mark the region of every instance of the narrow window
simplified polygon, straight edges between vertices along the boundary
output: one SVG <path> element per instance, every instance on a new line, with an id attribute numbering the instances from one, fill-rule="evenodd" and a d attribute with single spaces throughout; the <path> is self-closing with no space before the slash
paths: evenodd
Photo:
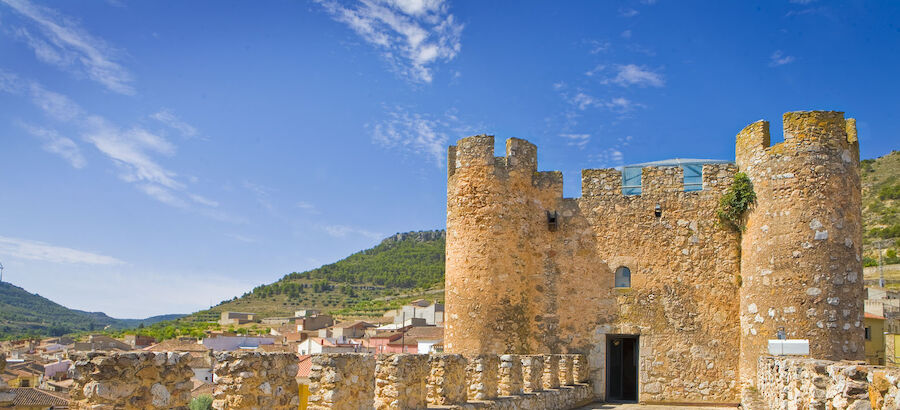
<path id="1" fill-rule="evenodd" d="M 615 274 L 615 288 L 627 288 L 631 287 L 631 276 L 630 269 L 624 266 L 616 269 Z"/>
<path id="2" fill-rule="evenodd" d="M 865 327 L 865 340 L 871 340 L 871 328 L 869 327 Z"/>
<path id="3" fill-rule="evenodd" d="M 557 211 L 553 211 L 552 214 L 550 211 L 546 211 L 547 218 L 548 224 L 548 228 L 551 232 L 555 232 L 557 230 L 558 226 L 558 215 Z"/>

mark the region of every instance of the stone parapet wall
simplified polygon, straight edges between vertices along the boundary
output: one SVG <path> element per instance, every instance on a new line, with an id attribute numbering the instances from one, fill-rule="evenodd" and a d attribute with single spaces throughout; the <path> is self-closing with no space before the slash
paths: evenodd
<path id="1" fill-rule="evenodd" d="M 574 383 L 574 379 L 573 372 L 574 368 L 573 357 L 569 355 L 559 355 L 559 380 L 561 385 L 570 385 Z"/>
<path id="2" fill-rule="evenodd" d="M 298 367 L 298 357 L 291 353 L 230 352 L 220 352 L 215 355 L 216 362 L 214 372 L 217 379 L 213 399 L 213 407 L 218 410 L 229 409 L 296 409 L 299 404 L 299 390 L 296 378 Z"/>
<path id="3" fill-rule="evenodd" d="M 830 361 L 791 357 L 780 357 L 762 356 L 758 361 L 756 387 L 762 400 L 772 409 L 895 409 L 900 408 L 900 369 L 867 365 L 863 362 L 847 361 Z"/>
<path id="4" fill-rule="evenodd" d="M 543 388 L 543 384 L 542 380 L 543 376 L 543 357 L 539 355 L 522 355 L 521 358 L 523 369 L 523 388 L 524 392 L 528 393 L 541 391 Z"/>
<path id="5" fill-rule="evenodd" d="M 518 395 L 523 393 L 523 378 L 522 359 L 520 355 L 504 355 L 500 357 L 499 379 L 498 392 L 500 396 L 511 396 Z"/>
<path id="6" fill-rule="evenodd" d="M 404 354 L 378 355 L 375 371 L 375 410 L 402 410 L 426 408 L 426 381 L 430 372 L 428 357 L 424 355 Z"/>
<path id="7" fill-rule="evenodd" d="M 307 410 L 337 409 L 358 410 L 368 410 L 373 408 L 374 398 L 375 362 L 375 356 L 349 353 L 325 354 L 312 356 L 312 365 L 310 373 L 310 395 Z"/>
<path id="8" fill-rule="evenodd" d="M 436 408 L 459 409 L 568 409 L 594 400 L 594 391 L 589 383 L 566 382 L 564 386 L 548 387 L 542 385 L 544 375 L 560 380 L 559 362 L 570 363 L 572 368 L 586 360 L 583 355 L 477 355 L 468 357 L 455 354 L 422 355 L 410 354 L 375 355 L 371 354 L 342 353 L 313 355 L 309 378 L 310 382 L 309 410 L 336 409 L 413 409 Z M 170 352 L 135 352 L 131 353 L 89 353 L 75 356 L 72 408 L 97 410 L 188 409 L 192 386 L 189 354 Z M 300 402 L 297 382 L 298 358 L 292 353 L 217 352 L 214 373 L 216 377 L 213 406 L 216 410 L 233 409 L 296 409 Z M 6 364 L 0 356 L 0 370 Z M 0 387 L 0 400 L 6 391 Z M 545 363 L 550 363 L 549 372 L 545 370 Z"/>
<path id="9" fill-rule="evenodd" d="M 497 397 L 498 393 L 499 371 L 499 367 L 500 363 L 499 356 L 491 354 L 481 354 L 468 357 L 467 376 L 468 392 L 467 396 L 469 400 L 489 400 Z"/>
<path id="10" fill-rule="evenodd" d="M 193 387 L 191 380 L 193 373 L 189 365 L 191 358 L 188 353 L 165 352 L 161 353 L 144 352 L 106 354 L 102 353 L 90 353 L 73 355 L 74 364 L 73 371 L 74 384 L 71 390 L 71 409 L 113 410 L 168 409 L 186 409 L 191 399 L 190 393 Z"/>
<path id="11" fill-rule="evenodd" d="M 467 396 L 466 373 L 467 360 L 462 355 L 456 354 L 435 354 L 429 356 L 430 370 L 427 382 L 427 403 L 435 405 L 445 405 L 465 403 Z"/>
<path id="12" fill-rule="evenodd" d="M 544 389 L 555 389 L 560 386 L 559 371 L 559 361 L 560 355 L 546 355 L 542 357 L 544 360 L 542 381 Z"/>

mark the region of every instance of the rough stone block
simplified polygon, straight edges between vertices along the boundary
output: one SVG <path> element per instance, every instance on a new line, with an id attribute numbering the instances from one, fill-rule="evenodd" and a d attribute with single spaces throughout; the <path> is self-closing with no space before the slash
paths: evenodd
<path id="1" fill-rule="evenodd" d="M 413 354 L 391 354 L 378 356 L 375 372 L 375 409 L 382 410 L 395 410 L 422 409 L 427 407 L 426 392 L 426 381 L 429 374 L 429 356 Z"/>
<path id="2" fill-rule="evenodd" d="M 374 404 L 375 356 L 367 354 L 341 353 L 339 354 L 318 354 L 312 356 L 312 365 L 310 373 L 310 395 L 307 409 L 312 410 L 338 409 L 355 410 L 371 410 Z"/>
<path id="3" fill-rule="evenodd" d="M 544 362 L 542 382 L 544 389 L 556 389 L 560 387 L 559 372 L 559 363 L 560 355 L 556 354 L 544 355 Z"/>
<path id="4" fill-rule="evenodd" d="M 467 361 L 462 355 L 454 354 L 434 354 L 429 356 L 430 370 L 427 382 L 427 403 L 435 405 L 445 405 L 465 403 L 467 398 L 466 367 Z"/>
<path id="5" fill-rule="evenodd" d="M 106 353 L 93 352 L 72 355 L 74 383 L 71 392 L 70 409 L 81 409 L 113 408 L 124 410 L 153 409 L 186 409 L 191 399 L 190 395 L 193 385 L 190 379 L 194 375 L 189 365 L 190 357 L 188 353 L 163 352 L 159 353 L 150 352 Z"/>
<path id="6" fill-rule="evenodd" d="M 510 396 L 522 394 L 523 390 L 523 376 L 521 355 L 500 355 L 499 380 L 499 388 L 498 393 L 502 396 Z"/>
<path id="7" fill-rule="evenodd" d="M 574 384 L 574 378 L 573 374 L 574 368 L 574 364 L 571 355 L 563 354 L 559 356 L 559 381 L 561 385 L 570 385 Z"/>
<path id="8" fill-rule="evenodd" d="M 468 391 L 467 396 L 469 400 L 488 400 L 496 398 L 498 394 L 499 356 L 490 354 L 481 354 L 468 357 L 467 376 Z"/>
<path id="9" fill-rule="evenodd" d="M 291 353 L 231 352 L 222 352 L 215 355 L 216 363 L 214 370 L 217 382 L 213 397 L 213 407 L 217 409 L 255 409 L 259 408 L 276 409 L 295 409 L 299 404 L 299 392 L 296 378 L 298 366 L 298 357 Z"/>
<path id="10" fill-rule="evenodd" d="M 543 373 L 544 359 L 542 355 L 521 355 L 521 359 L 523 370 L 523 388 L 524 392 L 537 392 L 543 390 L 543 381 L 542 383 Z"/>

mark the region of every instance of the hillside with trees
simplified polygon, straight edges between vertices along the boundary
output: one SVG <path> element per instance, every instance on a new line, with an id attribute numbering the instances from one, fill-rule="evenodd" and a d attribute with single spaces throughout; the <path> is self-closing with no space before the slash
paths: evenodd
<path id="1" fill-rule="evenodd" d="M 900 151 L 894 151 L 889 154 L 875 159 L 861 160 L 862 200 L 863 207 L 862 212 L 864 224 L 863 242 L 864 248 L 864 265 L 869 266 L 874 266 L 878 264 L 878 252 L 879 244 L 883 250 L 884 264 L 900 264 L 898 253 L 900 246 Z"/>

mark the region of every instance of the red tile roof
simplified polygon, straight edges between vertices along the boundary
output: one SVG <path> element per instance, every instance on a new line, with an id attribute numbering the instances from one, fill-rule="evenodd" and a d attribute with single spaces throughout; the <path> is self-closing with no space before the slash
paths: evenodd
<path id="1" fill-rule="evenodd" d="M 299 355 L 298 372 L 296 377 L 301 378 L 308 378 L 312 365 L 311 359 L 311 355 Z"/>
<path id="2" fill-rule="evenodd" d="M 882 320 L 886 320 L 886 318 L 884 317 L 869 313 L 865 313 L 864 317 L 868 319 L 875 319 Z"/>
<path id="3" fill-rule="evenodd" d="M 9 391 L 15 394 L 13 400 L 13 404 L 16 406 L 69 406 L 69 399 L 64 396 L 35 388 L 14 388 Z"/>

